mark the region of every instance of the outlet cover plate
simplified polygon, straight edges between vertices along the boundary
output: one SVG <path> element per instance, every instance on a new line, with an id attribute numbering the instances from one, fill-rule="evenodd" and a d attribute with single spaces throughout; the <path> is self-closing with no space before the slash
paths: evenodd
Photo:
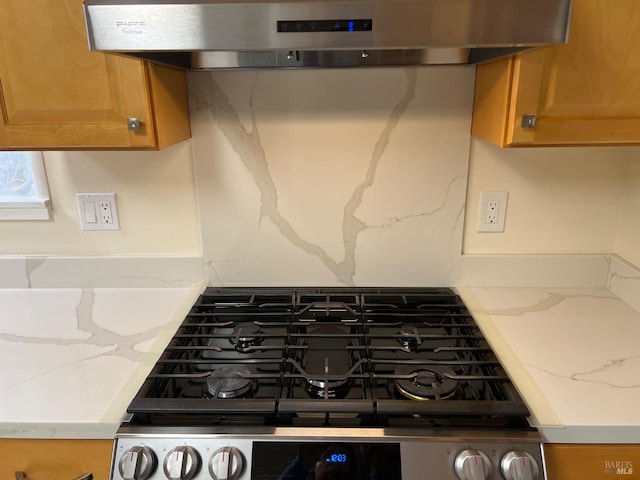
<path id="1" fill-rule="evenodd" d="M 507 207 L 508 192 L 505 191 L 501 192 L 480 192 L 480 201 L 478 214 L 477 229 L 478 232 L 490 232 L 499 233 L 504 232 L 505 228 L 506 211 Z M 489 211 L 492 209 L 498 210 L 495 214 Z M 488 220 L 495 218 L 495 223 Z"/>
<path id="2" fill-rule="evenodd" d="M 81 229 L 87 231 L 111 230 L 109 231 L 120 230 L 119 219 L 117 210 L 116 197 L 115 193 L 77 193 L 77 200 Z M 109 214 L 104 216 L 100 206 L 107 204 Z"/>

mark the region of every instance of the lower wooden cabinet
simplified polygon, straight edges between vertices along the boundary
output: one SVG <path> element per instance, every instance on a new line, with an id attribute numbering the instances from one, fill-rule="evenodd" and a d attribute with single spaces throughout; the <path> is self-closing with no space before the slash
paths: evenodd
<path id="1" fill-rule="evenodd" d="M 640 480 L 640 444 L 635 445 L 627 444 L 595 444 L 591 445 L 561 444 L 550 444 L 545 446 L 545 453 L 548 476 L 548 480 Z"/>
<path id="2" fill-rule="evenodd" d="M 108 480 L 113 446 L 113 440 L 66 440 L 32 439 L 0 439 L 0 480 L 13 480 L 17 471 L 25 472 L 28 480 L 72 480 L 84 473 L 92 473 L 94 480 Z"/>

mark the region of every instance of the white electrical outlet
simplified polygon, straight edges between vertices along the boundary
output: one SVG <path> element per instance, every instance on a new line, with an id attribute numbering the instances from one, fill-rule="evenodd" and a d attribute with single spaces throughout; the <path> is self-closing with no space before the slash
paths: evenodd
<path id="1" fill-rule="evenodd" d="M 504 232 L 505 226 L 506 211 L 507 205 L 508 192 L 481 192 L 478 219 L 477 232 Z"/>
<path id="2" fill-rule="evenodd" d="M 99 194 L 93 193 L 78 193 L 77 198 L 81 227 L 82 230 L 92 231 L 101 230 L 120 230 L 115 193 L 103 193 Z"/>
<path id="3" fill-rule="evenodd" d="M 500 202 L 497 200 L 489 200 L 486 207 L 485 224 L 496 224 L 498 221 L 498 217 L 500 208 Z"/>

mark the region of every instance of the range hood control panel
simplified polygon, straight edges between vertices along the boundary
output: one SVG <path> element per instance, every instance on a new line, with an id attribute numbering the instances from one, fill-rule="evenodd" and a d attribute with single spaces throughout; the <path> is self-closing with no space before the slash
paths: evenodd
<path id="1" fill-rule="evenodd" d="M 338 19 L 336 20 L 286 20 L 277 22 L 277 29 L 278 33 L 293 33 L 298 32 L 302 33 L 323 32 L 350 32 L 367 31 L 369 32 L 373 30 L 373 19 L 362 19 L 352 20 Z"/>

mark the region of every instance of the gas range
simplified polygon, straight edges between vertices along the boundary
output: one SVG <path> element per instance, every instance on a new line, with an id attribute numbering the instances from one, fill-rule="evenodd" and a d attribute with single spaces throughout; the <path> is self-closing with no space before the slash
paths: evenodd
<path id="1" fill-rule="evenodd" d="M 492 479 L 546 479 L 542 446 L 537 432 L 527 425 L 529 412 L 459 295 L 449 288 L 334 288 L 207 288 L 194 305 L 129 406 L 129 417 L 116 434 L 111 479 L 317 480 L 335 478 L 386 480 L 425 478 L 461 480 Z"/>

